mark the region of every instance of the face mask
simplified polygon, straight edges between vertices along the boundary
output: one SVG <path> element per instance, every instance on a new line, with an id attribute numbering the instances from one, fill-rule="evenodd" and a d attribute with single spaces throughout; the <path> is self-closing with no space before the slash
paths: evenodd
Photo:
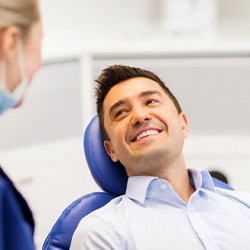
<path id="1" fill-rule="evenodd" d="M 2 61 L 0 65 L 1 74 L 2 78 L 2 81 L 0 81 L 0 115 L 6 111 L 7 110 L 16 106 L 20 103 L 24 96 L 28 86 L 29 80 L 25 75 L 24 70 L 24 61 L 22 44 L 22 40 L 20 39 L 19 38 L 17 45 L 18 59 L 20 70 L 21 77 L 21 81 L 14 90 L 13 92 L 9 92 L 6 87 L 7 86 L 6 81 L 6 63 Z"/>

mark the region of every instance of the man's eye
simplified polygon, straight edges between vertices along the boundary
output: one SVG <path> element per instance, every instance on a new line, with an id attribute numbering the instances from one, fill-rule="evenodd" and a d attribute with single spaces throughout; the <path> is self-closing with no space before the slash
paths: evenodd
<path id="1" fill-rule="evenodd" d="M 115 114 L 115 118 L 117 118 L 122 115 L 126 113 L 128 111 L 124 110 L 118 110 Z"/>
<path id="2" fill-rule="evenodd" d="M 147 105 L 158 102 L 156 99 L 150 99 L 146 101 L 146 105 Z"/>

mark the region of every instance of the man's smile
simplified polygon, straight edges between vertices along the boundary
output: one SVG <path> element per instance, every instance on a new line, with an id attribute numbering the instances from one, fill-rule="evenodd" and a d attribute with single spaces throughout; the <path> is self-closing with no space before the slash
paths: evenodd
<path id="1" fill-rule="evenodd" d="M 156 129 L 150 129 L 146 130 L 142 132 L 141 132 L 136 136 L 134 137 L 132 141 L 134 142 L 138 141 L 143 138 L 146 137 L 157 134 L 158 134 L 162 131 L 160 131 Z"/>

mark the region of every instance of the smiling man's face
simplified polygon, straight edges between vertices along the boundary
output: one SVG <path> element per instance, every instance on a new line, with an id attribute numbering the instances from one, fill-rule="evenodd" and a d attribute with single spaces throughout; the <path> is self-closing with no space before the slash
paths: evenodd
<path id="1" fill-rule="evenodd" d="M 167 163 L 179 158 L 182 153 L 182 149 L 184 140 L 188 135 L 188 127 L 186 117 L 184 113 L 178 114 L 177 110 L 172 101 L 158 83 L 150 79 L 142 77 L 137 77 L 119 83 L 111 88 L 104 100 L 104 125 L 110 140 L 104 142 L 105 149 L 113 161 L 120 161 L 126 169 L 128 176 L 141 175 L 155 175 L 169 164 Z"/>

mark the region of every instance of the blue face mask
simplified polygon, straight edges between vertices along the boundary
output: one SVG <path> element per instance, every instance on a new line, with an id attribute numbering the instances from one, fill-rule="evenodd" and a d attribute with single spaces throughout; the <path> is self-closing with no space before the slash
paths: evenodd
<path id="1" fill-rule="evenodd" d="M 15 100 L 7 90 L 4 90 L 1 86 L 0 89 L 0 115 L 6 111 L 7 110 L 14 107 L 18 104 L 18 100 Z"/>
<path id="2" fill-rule="evenodd" d="M 20 103 L 23 98 L 28 86 L 29 80 L 24 74 L 24 64 L 22 46 L 21 40 L 19 40 L 18 45 L 18 50 L 19 62 L 22 80 L 21 81 L 14 90 L 13 92 L 9 92 L 6 88 L 6 65 L 4 62 L 0 62 L 1 72 L 2 81 L 0 81 L 0 115 L 4 113 L 7 110 L 16 106 Z"/>

